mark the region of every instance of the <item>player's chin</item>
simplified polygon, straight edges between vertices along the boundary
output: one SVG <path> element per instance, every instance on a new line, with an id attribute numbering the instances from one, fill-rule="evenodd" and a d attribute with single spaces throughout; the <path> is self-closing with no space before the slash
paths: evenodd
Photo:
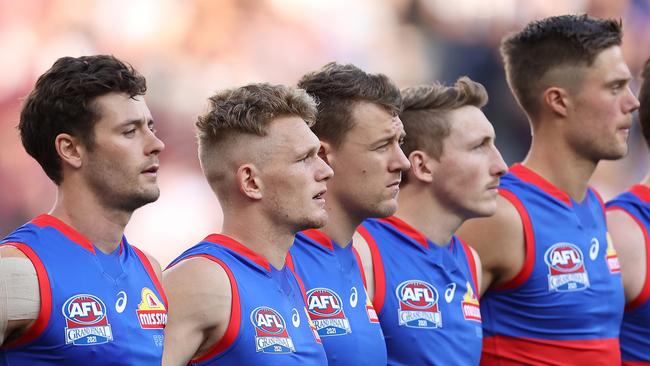
<path id="1" fill-rule="evenodd" d="M 318 229 L 324 227 L 327 223 L 329 218 L 326 210 L 322 209 L 316 211 L 310 215 L 305 217 L 300 224 L 300 231 L 310 229 Z"/>
<path id="2" fill-rule="evenodd" d="M 370 217 L 374 217 L 378 218 L 387 217 L 393 215 L 397 210 L 398 205 L 396 198 L 391 198 L 383 201 L 378 204 L 372 208 Z"/>

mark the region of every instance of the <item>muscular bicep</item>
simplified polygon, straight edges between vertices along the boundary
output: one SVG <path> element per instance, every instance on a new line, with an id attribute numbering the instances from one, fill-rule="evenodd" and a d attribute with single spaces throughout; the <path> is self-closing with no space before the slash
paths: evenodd
<path id="1" fill-rule="evenodd" d="M 517 275 L 524 265 L 525 257 L 524 235 L 522 221 L 517 211 L 509 201 L 501 196 L 497 198 L 498 207 L 496 213 L 491 217 L 471 219 L 465 222 L 457 232 L 458 236 L 475 250 L 479 255 L 482 268 L 480 291 L 482 295 L 492 285 L 503 283 L 512 279 Z"/>
<path id="2" fill-rule="evenodd" d="M 357 232 L 355 232 L 353 238 L 353 246 L 357 251 L 361 260 L 365 276 L 366 284 L 366 289 L 368 296 L 372 301 L 374 297 L 374 277 L 372 259 L 370 248 L 364 238 Z"/>
<path id="3" fill-rule="evenodd" d="M 627 212 L 620 210 L 610 210 L 607 211 L 607 220 L 608 230 L 612 238 L 613 244 L 618 256 L 621 267 L 621 273 L 627 302 L 633 300 L 641 291 L 646 277 L 645 274 L 647 269 L 646 256 L 645 237 L 641 228 L 631 216 Z"/>
<path id="4" fill-rule="evenodd" d="M 163 366 L 176 366 L 185 365 L 193 358 L 206 352 L 222 338 L 228 326 L 231 310 L 232 295 L 230 282 L 226 272 L 219 264 L 204 258 L 193 258 L 182 261 L 163 273 L 163 286 L 166 292 L 169 304 L 168 322 L 165 329 L 165 341 L 163 359 Z"/>

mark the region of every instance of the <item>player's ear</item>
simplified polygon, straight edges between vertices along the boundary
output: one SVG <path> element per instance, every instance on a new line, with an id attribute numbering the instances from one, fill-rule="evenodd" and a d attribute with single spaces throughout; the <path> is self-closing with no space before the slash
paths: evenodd
<path id="1" fill-rule="evenodd" d="M 434 171 L 438 163 L 435 160 L 428 156 L 428 154 L 420 150 L 413 150 L 409 155 L 409 160 L 411 164 L 410 172 L 406 173 L 419 180 L 428 183 L 432 182 L 434 177 Z"/>
<path id="2" fill-rule="evenodd" d="M 252 164 L 244 164 L 237 169 L 236 176 L 236 181 L 239 189 L 244 195 L 253 200 L 258 200 L 262 198 L 262 183 L 261 178 L 259 174 L 259 170 Z"/>
<path id="3" fill-rule="evenodd" d="M 570 99 L 566 89 L 558 87 L 550 87 L 545 90 L 543 97 L 543 101 L 549 110 L 555 114 L 564 117 L 568 116 L 568 108 L 570 103 Z"/>
<path id="4" fill-rule="evenodd" d="M 85 149 L 83 145 L 77 138 L 66 133 L 62 133 L 57 135 L 54 142 L 56 151 L 62 162 L 76 168 L 80 168 L 82 164 L 82 160 Z"/>

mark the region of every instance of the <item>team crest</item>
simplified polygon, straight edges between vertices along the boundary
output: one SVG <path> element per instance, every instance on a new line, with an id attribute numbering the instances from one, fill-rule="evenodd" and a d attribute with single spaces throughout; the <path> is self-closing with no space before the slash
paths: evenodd
<path id="1" fill-rule="evenodd" d="M 314 288 L 307 292 L 308 306 L 309 315 L 318 332 L 321 337 L 343 335 L 351 333 L 351 328 L 349 322 L 344 312 L 341 299 L 335 291 L 325 288 Z"/>
<path id="2" fill-rule="evenodd" d="M 398 317 L 399 325 L 416 328 L 438 328 L 442 327 L 442 320 L 438 305 L 439 296 L 437 290 L 433 286 L 426 282 L 417 280 L 409 280 L 401 283 L 396 290 L 396 294 L 399 301 Z"/>
<path id="3" fill-rule="evenodd" d="M 607 244 L 606 259 L 609 270 L 612 273 L 620 273 L 620 266 L 618 258 L 617 253 L 613 245 L 613 241 L 610 234 L 608 233 L 606 234 L 607 240 Z"/>
<path id="4" fill-rule="evenodd" d="M 144 287 L 141 292 L 141 300 L 136 311 L 140 325 L 144 329 L 163 329 L 167 322 L 167 311 L 164 305 L 152 290 L 146 287 Z"/>
<path id="5" fill-rule="evenodd" d="M 107 308 L 103 302 L 97 296 L 86 294 L 78 294 L 67 299 L 63 305 L 62 310 L 63 314 L 66 319 L 65 336 L 66 344 L 81 345 L 93 345 L 106 343 L 113 340 L 112 330 L 107 317 Z"/>
<path id="6" fill-rule="evenodd" d="M 292 340 L 288 333 L 285 321 L 279 313 L 270 307 L 262 306 L 254 309 L 251 313 L 250 318 L 255 328 L 256 335 L 255 339 L 256 347 L 256 351 L 265 353 L 280 354 L 295 352 L 295 348 Z"/>
<path id="7" fill-rule="evenodd" d="M 549 270 L 548 279 L 549 287 L 549 291 L 566 292 L 584 290 L 590 286 L 588 275 L 585 269 L 583 252 L 576 245 L 564 242 L 553 244 L 546 252 L 544 258 Z"/>
<path id="8" fill-rule="evenodd" d="M 465 294 L 461 303 L 464 319 L 469 320 L 480 322 L 482 321 L 479 302 L 477 296 L 475 295 L 469 282 L 466 283 L 467 288 L 467 292 Z"/>

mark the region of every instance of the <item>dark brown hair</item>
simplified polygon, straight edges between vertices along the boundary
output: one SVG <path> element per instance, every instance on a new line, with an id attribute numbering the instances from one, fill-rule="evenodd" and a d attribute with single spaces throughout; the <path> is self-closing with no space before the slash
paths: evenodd
<path id="1" fill-rule="evenodd" d="M 502 41 L 501 50 L 508 82 L 518 102 L 531 119 L 535 118 L 539 112 L 539 99 L 544 90 L 549 87 L 546 77 L 550 71 L 562 67 L 590 67 L 599 53 L 610 47 L 621 44 L 622 32 L 620 20 L 606 20 L 594 18 L 584 15 L 561 15 L 531 22 L 523 30 L 505 37 Z M 569 80 L 582 77 L 573 71 L 563 80 Z"/>
<path id="2" fill-rule="evenodd" d="M 401 97 L 399 89 L 385 74 L 369 74 L 351 64 L 344 65 L 332 62 L 323 66 L 320 70 L 306 74 L 298 81 L 298 86 L 314 97 L 318 103 L 318 113 L 316 122 L 312 129 L 321 140 L 327 141 L 337 147 L 343 140 L 345 135 L 354 125 L 351 108 L 355 102 L 364 101 L 375 103 L 383 107 L 393 115 L 397 115 L 401 109 Z"/>
<path id="3" fill-rule="evenodd" d="M 24 148 L 41 166 L 49 178 L 59 185 L 62 180 L 61 160 L 55 148 L 55 138 L 63 132 L 79 138 L 86 147 L 91 150 L 94 146 L 94 125 L 101 117 L 101 112 L 94 103 L 96 98 L 112 92 L 125 93 L 132 97 L 146 94 L 146 79 L 129 65 L 110 55 L 95 55 L 78 57 L 64 57 L 57 60 L 50 69 L 40 76 L 33 89 L 24 102 L 18 126 Z"/>

